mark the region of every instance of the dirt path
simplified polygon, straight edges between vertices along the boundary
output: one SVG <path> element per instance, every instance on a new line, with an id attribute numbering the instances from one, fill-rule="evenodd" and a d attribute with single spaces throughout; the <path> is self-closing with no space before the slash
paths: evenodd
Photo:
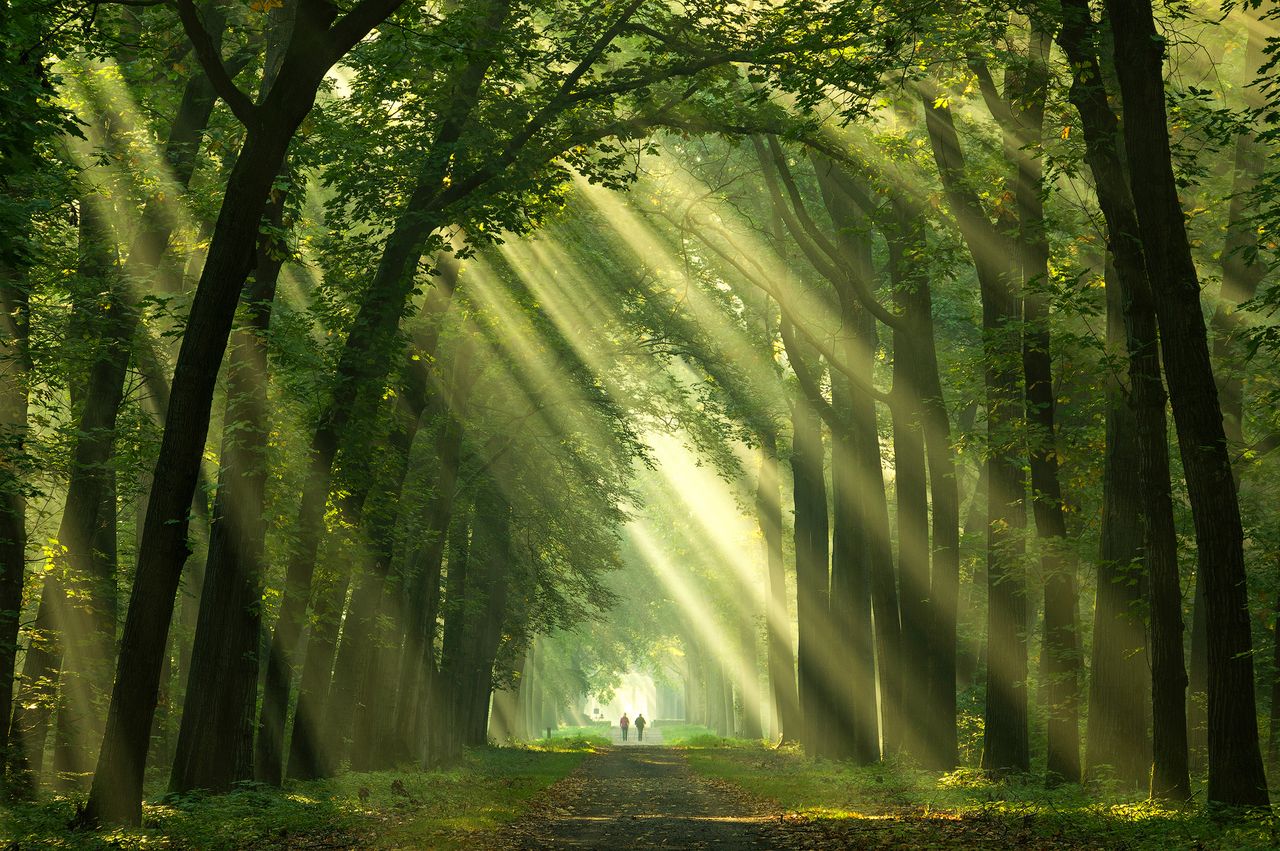
<path id="1" fill-rule="evenodd" d="M 777 831 L 777 814 L 766 805 L 727 786 L 695 776 L 688 767 L 682 751 L 661 747 L 632 745 L 607 749 L 588 757 L 583 767 L 554 787 L 541 807 L 503 832 L 507 849 L 640 849 L 663 848 L 700 849 L 753 849 L 776 848 L 783 844 Z"/>

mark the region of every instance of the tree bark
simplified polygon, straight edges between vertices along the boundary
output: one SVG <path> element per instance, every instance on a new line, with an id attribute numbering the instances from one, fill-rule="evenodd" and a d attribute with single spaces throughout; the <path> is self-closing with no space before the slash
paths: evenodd
<path id="1" fill-rule="evenodd" d="M 959 496 L 949 416 L 943 394 L 937 356 L 930 281 L 920 270 L 928 250 L 923 211 L 914 199 L 909 200 L 899 194 L 891 199 L 893 220 L 888 236 L 891 269 L 903 308 L 902 319 L 908 333 L 903 342 L 912 349 L 914 392 L 919 396 L 932 512 L 932 564 L 929 581 L 930 623 L 926 735 L 923 759 L 932 767 L 946 771 L 958 765 L 956 689 L 957 675 L 957 615 L 959 591 Z"/>
<path id="2" fill-rule="evenodd" d="M 1048 713 L 1047 732 L 1047 778 L 1049 782 L 1077 782 L 1081 779 L 1079 717 L 1081 662 L 1078 634 L 1076 564 L 1066 545 L 1067 532 L 1056 445 L 1056 407 L 1051 356 L 1051 339 L 1048 297 L 1050 252 L 1043 205 L 1043 165 L 1031 148 L 1039 148 L 1043 141 L 1044 108 L 1049 80 L 1047 61 L 1053 36 L 1038 25 L 1033 25 L 1027 66 L 1021 76 L 1020 94 L 1009 104 L 1016 121 L 1011 135 L 1017 147 L 1007 146 L 1006 155 L 1017 171 L 1014 183 L 1018 223 L 1017 241 L 1021 249 L 1023 301 L 1023 371 L 1033 514 L 1041 551 L 1041 569 L 1045 576 L 1043 666 Z"/>
<path id="3" fill-rule="evenodd" d="M 260 239 L 253 279 L 242 297 L 248 309 L 248 326 L 234 332 L 228 366 L 222 448 L 207 558 L 188 676 L 188 682 L 169 789 L 174 792 L 204 789 L 216 792 L 229 791 L 236 782 L 253 778 L 253 721 L 260 661 L 262 583 L 265 571 L 267 453 L 269 439 L 267 341 L 275 292 L 285 250 L 266 234 Z M 277 194 L 269 203 L 264 220 L 272 230 L 283 226 L 283 197 Z"/>
<path id="4" fill-rule="evenodd" d="M 1097 44 L 1097 31 L 1086 3 L 1074 0 L 1067 4 L 1059 40 L 1076 70 L 1069 95 L 1080 114 L 1085 133 L 1086 156 L 1094 177 L 1099 203 L 1108 225 L 1108 246 L 1122 303 L 1129 363 L 1130 400 L 1137 431 L 1139 479 L 1144 523 L 1143 543 L 1148 574 L 1152 697 L 1152 750 L 1151 795 L 1172 800 L 1186 800 L 1190 797 L 1185 696 L 1187 678 L 1183 652 L 1182 604 L 1169 471 L 1165 393 L 1161 375 L 1155 312 L 1137 216 L 1123 160 L 1119 123 L 1108 102 Z"/>
<path id="5" fill-rule="evenodd" d="M 793 438 L 790 462 L 794 483 L 795 517 L 794 528 L 797 580 L 797 620 L 799 625 L 798 662 L 798 697 L 803 720 L 800 739 L 807 754 L 818 756 L 826 753 L 833 710 L 831 688 L 824 660 L 829 650 L 828 537 L 827 499 L 823 470 L 825 454 L 821 423 L 811 401 L 802 394 L 795 399 L 792 415 Z M 788 346 L 794 364 L 805 356 Z"/>
<path id="6" fill-rule="evenodd" d="M 799 710 L 795 676 L 795 658 L 791 641 L 791 620 L 789 615 L 783 556 L 782 500 L 776 434 L 771 431 L 761 436 L 760 461 L 756 503 L 758 517 L 765 548 L 768 589 L 767 609 L 768 673 L 779 725 L 777 736 L 781 743 L 798 740 Z"/>
<path id="7" fill-rule="evenodd" d="M 1243 427 L 1245 387 L 1239 337 L 1246 324 L 1238 305 L 1254 297 L 1266 273 L 1266 264 L 1258 258 L 1258 233 L 1252 219 L 1257 183 L 1266 166 L 1266 153 L 1253 132 L 1243 132 L 1237 137 L 1234 154 L 1232 187 L 1228 208 L 1227 229 L 1221 256 L 1222 284 L 1210 324 L 1213 335 L 1212 352 L 1228 450 L 1234 460 L 1237 488 L 1246 447 Z M 1203 579 L 1197 574 L 1193 599 L 1189 676 L 1188 721 L 1192 758 L 1201 758 L 1207 745 L 1208 640 Z M 1257 12 L 1242 8 L 1238 11 L 1250 24 L 1245 53 L 1245 73 L 1253 77 L 1267 61 L 1267 32 L 1256 18 Z M 1245 88 L 1250 107 L 1256 107 L 1262 96 L 1256 88 Z"/>
<path id="8" fill-rule="evenodd" d="M 314 102 L 317 89 L 333 61 L 334 36 L 327 30 L 339 10 L 318 0 L 301 0 L 281 75 L 253 114 L 253 121 L 232 169 L 179 352 L 136 573 L 124 627 L 104 740 L 84 817 L 86 822 L 140 823 L 142 779 L 167 637 L 182 568 L 189 554 L 188 515 L 207 435 L 211 402 L 242 287 L 253 266 L 259 226 L 272 185 L 282 165 L 289 142 Z"/>
<path id="9" fill-rule="evenodd" d="M 1156 31 L 1150 0 L 1106 0 L 1115 40 L 1115 62 L 1124 104 L 1124 137 L 1129 157 L 1130 177 L 1160 331 L 1161 349 L 1196 532 L 1199 571 L 1204 575 L 1209 671 L 1208 701 L 1209 775 L 1208 798 L 1211 803 L 1238 806 L 1266 806 L 1269 800 L 1258 737 L 1242 526 L 1199 293 L 1199 282 L 1185 228 L 1173 170 L 1164 94 L 1164 43 Z"/>
<path id="10" fill-rule="evenodd" d="M 1120 783 L 1137 788 L 1147 779 L 1152 760 L 1147 707 L 1150 696 L 1150 663 L 1144 626 L 1148 580 L 1144 560 L 1144 505 L 1139 458 L 1141 450 L 1136 416 L 1130 404 L 1131 384 L 1118 375 L 1106 380 L 1106 444 L 1103 477 L 1103 499 L 1099 558 L 1097 568 L 1088 703 L 1084 777 L 1098 779 L 1108 766 Z M 1127 358 L 1122 285 L 1112 262 L 1108 262 L 1106 289 L 1108 351 Z"/>
<path id="11" fill-rule="evenodd" d="M 26 499 L 23 490 L 24 471 L 21 464 L 28 422 L 30 355 L 29 348 L 29 295 L 25 282 L 8 263 L 0 262 L 0 443 L 5 461 L 0 464 L 0 723 L 0 757 L 7 755 L 16 738 L 10 731 L 10 709 L 12 704 L 19 627 L 26 566 Z"/>
<path id="12" fill-rule="evenodd" d="M 975 194 L 964 185 L 965 162 L 950 111 L 927 94 L 924 98 L 927 130 L 949 205 L 975 263 L 982 296 L 987 427 L 987 558 L 988 626 L 986 642 L 987 674 L 982 767 L 995 773 L 1026 772 L 1030 767 L 1027 688 L 1027 607 L 1022 537 L 1026 522 L 1024 499 L 1026 480 L 1019 457 L 1018 423 L 1023 402 L 1021 367 L 1021 303 L 1014 288 L 1020 275 L 1010 262 L 1019 256 L 1004 231 L 990 224 Z"/>

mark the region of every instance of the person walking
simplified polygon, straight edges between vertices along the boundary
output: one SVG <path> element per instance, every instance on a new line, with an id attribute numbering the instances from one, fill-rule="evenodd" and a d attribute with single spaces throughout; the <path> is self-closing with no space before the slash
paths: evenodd
<path id="1" fill-rule="evenodd" d="M 621 732 L 621 740 L 625 743 L 628 739 L 628 732 L 630 724 L 630 720 L 625 712 L 620 719 L 619 724 Z"/>
<path id="2" fill-rule="evenodd" d="M 637 732 L 637 741 L 643 741 L 644 732 L 647 722 L 642 713 L 639 713 L 634 722 Z"/>

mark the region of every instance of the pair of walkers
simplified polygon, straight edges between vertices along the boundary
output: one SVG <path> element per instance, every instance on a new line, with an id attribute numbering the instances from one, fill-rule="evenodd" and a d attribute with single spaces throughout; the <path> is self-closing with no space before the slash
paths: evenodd
<path id="1" fill-rule="evenodd" d="M 642 713 L 637 715 L 633 723 L 625 712 L 621 717 L 619 723 L 621 734 L 621 740 L 625 742 L 628 738 L 629 727 L 634 723 L 637 731 L 637 741 L 643 741 L 644 728 L 646 727 L 647 723 Z"/>

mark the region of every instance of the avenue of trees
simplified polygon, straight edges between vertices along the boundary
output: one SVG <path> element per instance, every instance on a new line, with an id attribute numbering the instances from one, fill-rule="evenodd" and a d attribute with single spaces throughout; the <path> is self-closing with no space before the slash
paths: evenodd
<path id="1" fill-rule="evenodd" d="M 139 823 L 144 797 L 457 760 L 463 747 L 537 736 L 632 667 L 654 671 L 692 719 L 726 735 L 795 743 L 813 757 L 1038 776 L 1049 785 L 1105 782 L 1181 803 L 1262 807 L 1280 763 L 1280 442 L 1276 262 L 1280 35 L 1267 4 L 1135 0 L 667 2 L 663 0 L 347 0 L 0 0 L 0 740 L 4 796 L 81 795 L 80 825 Z"/>

